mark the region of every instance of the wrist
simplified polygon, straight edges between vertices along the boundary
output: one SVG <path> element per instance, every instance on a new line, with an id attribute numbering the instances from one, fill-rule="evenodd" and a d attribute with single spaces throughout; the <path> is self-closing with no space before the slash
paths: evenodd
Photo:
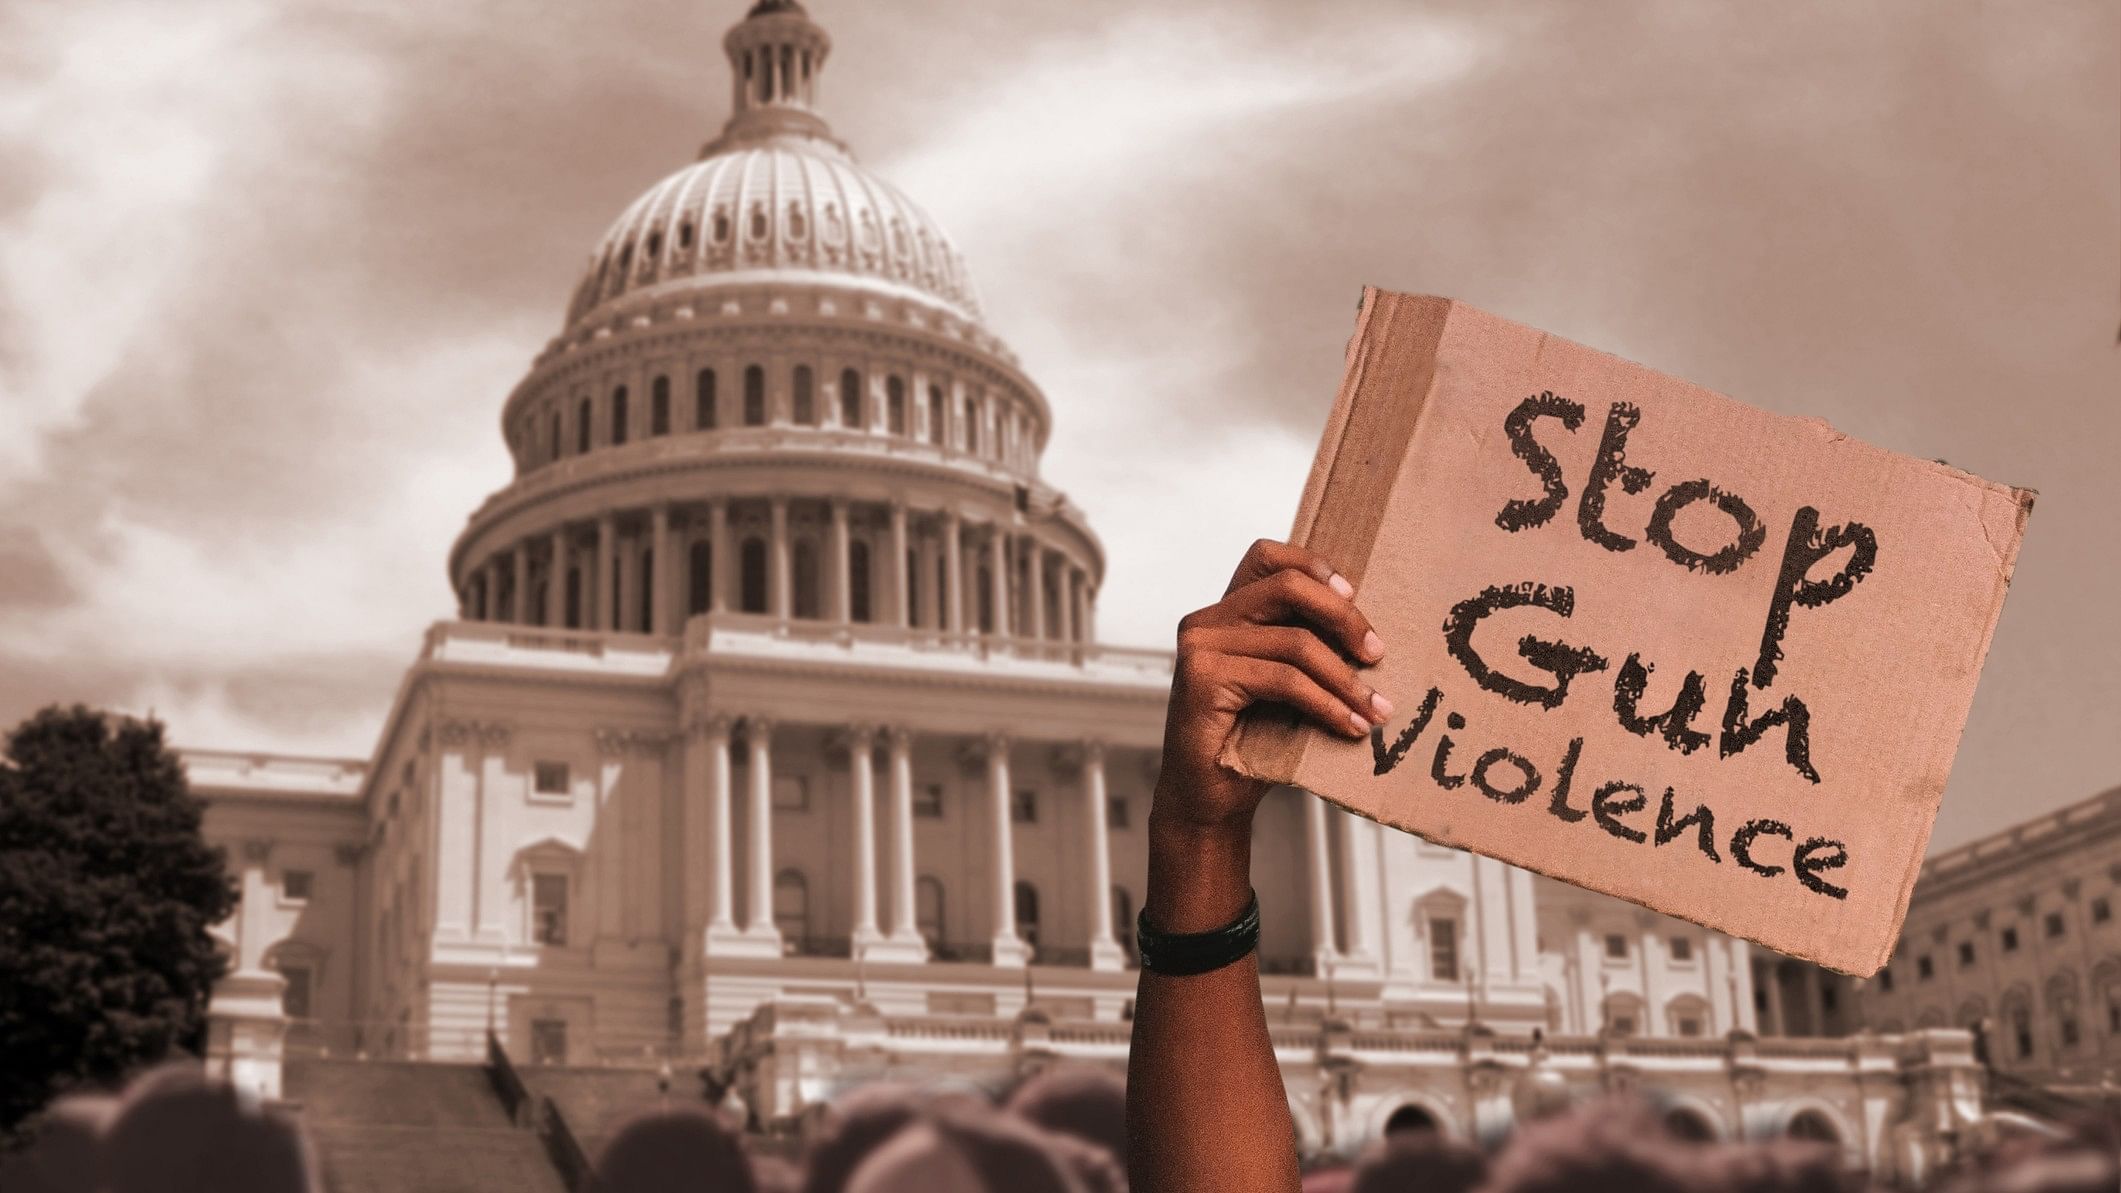
<path id="1" fill-rule="evenodd" d="M 1251 822 L 1248 816 L 1241 822 L 1198 822 L 1151 812 L 1149 827 L 1149 867 L 1144 913 L 1157 930 L 1173 933 L 1201 932 L 1225 925 L 1241 915 L 1251 900 L 1250 869 Z"/>

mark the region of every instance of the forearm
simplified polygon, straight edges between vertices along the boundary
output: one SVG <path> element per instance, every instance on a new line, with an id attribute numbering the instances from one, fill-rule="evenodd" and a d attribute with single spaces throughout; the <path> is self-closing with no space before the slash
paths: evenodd
<path id="1" fill-rule="evenodd" d="M 1292 1124 L 1261 1001 L 1256 953 L 1208 973 L 1178 977 L 1142 971 L 1138 987 L 1129 1070 L 1130 1182 L 1136 1193 L 1193 1193 L 1197 1191 L 1281 1193 L 1299 1186 Z M 1195 933 L 1227 924 L 1243 913 L 1250 897 L 1250 826 L 1215 829 L 1175 823 L 1151 813 L 1148 889 L 1144 913 L 1151 925 L 1165 932 Z"/>

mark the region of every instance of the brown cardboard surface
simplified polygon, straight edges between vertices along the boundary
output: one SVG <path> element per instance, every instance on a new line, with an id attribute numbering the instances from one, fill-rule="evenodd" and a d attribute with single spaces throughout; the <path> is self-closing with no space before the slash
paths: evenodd
<path id="1" fill-rule="evenodd" d="M 1247 720 L 1224 761 L 1247 773 L 1303 787 L 1380 822 L 1607 893 L 1857 975 L 1884 965 L 1899 929 L 2032 504 L 2032 493 L 1855 441 L 1819 421 L 1778 415 L 1450 300 L 1369 290 L 1293 534 L 1349 576 L 1388 653 L 1367 676 L 1399 710 L 1367 743 L 1336 738 L 1268 710 Z"/>

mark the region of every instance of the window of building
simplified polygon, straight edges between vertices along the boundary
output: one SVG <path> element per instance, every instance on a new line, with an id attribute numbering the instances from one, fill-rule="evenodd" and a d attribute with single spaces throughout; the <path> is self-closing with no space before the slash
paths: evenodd
<path id="1" fill-rule="evenodd" d="M 622 445 L 627 442 L 629 429 L 629 414 L 628 391 L 626 386 L 620 385 L 615 388 L 612 395 L 610 441 L 614 445 Z"/>
<path id="2" fill-rule="evenodd" d="M 547 453 L 549 459 L 558 459 L 563 450 L 562 416 L 555 410 L 550 414 Z"/>
<path id="3" fill-rule="evenodd" d="M 280 897 L 282 902 L 292 904 L 304 904 L 310 899 L 313 887 L 314 875 L 312 871 L 305 869 L 290 869 L 282 872 Z"/>
<path id="4" fill-rule="evenodd" d="M 772 807 L 778 811 L 804 812 L 809 810 L 809 784 L 806 776 L 776 776 L 772 782 Z"/>
<path id="5" fill-rule="evenodd" d="M 2106 995 L 2108 1030 L 2110 1034 L 2121 1034 L 2121 988 L 2109 988 Z"/>
<path id="6" fill-rule="evenodd" d="M 931 444 L 943 445 L 945 433 L 945 400 L 943 391 L 940 385 L 931 384 L 929 391 L 928 416 L 928 439 Z"/>
<path id="7" fill-rule="evenodd" d="M 767 546 L 761 538 L 751 537 L 743 541 L 740 551 L 740 598 L 742 612 L 760 614 L 768 612 Z"/>
<path id="8" fill-rule="evenodd" d="M 592 433 L 593 405 L 589 399 L 585 398 L 579 403 L 577 422 L 577 453 L 586 453 L 591 450 Z"/>
<path id="9" fill-rule="evenodd" d="M 921 603 L 919 559 L 915 550 L 909 546 L 902 564 L 906 590 L 899 595 L 906 612 L 906 620 L 909 625 L 917 622 Z"/>
<path id="10" fill-rule="evenodd" d="M 2043 924 L 2045 935 L 2050 939 L 2060 938 L 2065 935 L 2065 922 L 2063 916 L 2058 912 L 2050 912 L 2044 916 Z"/>
<path id="11" fill-rule="evenodd" d="M 915 886 L 916 921 L 918 931 L 932 949 L 944 940 L 944 887 L 938 878 L 923 875 L 917 878 Z"/>
<path id="12" fill-rule="evenodd" d="M 868 623 L 874 619 L 873 604 L 871 552 L 868 542 L 857 540 L 850 543 L 847 564 L 849 571 L 850 617 L 855 623 Z"/>
<path id="13" fill-rule="evenodd" d="M 757 365 L 752 365 L 745 368 L 744 379 L 743 416 L 745 426 L 764 426 L 767 420 L 765 376 L 763 368 Z"/>
<path id="14" fill-rule="evenodd" d="M 1617 1013 L 1610 1018 L 1609 1024 L 1611 1033 L 1617 1036 L 1633 1036 L 1636 1031 L 1636 1022 L 1633 1014 Z"/>
<path id="15" fill-rule="evenodd" d="M 2060 1041 L 2064 1049 L 2074 1049 L 2081 1040 L 2081 1031 L 2079 1021 L 2073 1010 L 2067 1010 L 2060 1015 L 2058 1025 Z"/>
<path id="16" fill-rule="evenodd" d="M 1107 800 L 1108 829 L 1125 829 L 1131 827 L 1131 811 L 1128 799 L 1123 796 L 1109 796 Z"/>
<path id="17" fill-rule="evenodd" d="M 278 967 L 284 982 L 283 993 L 283 1012 L 289 1019 L 304 1020 L 313 1018 L 313 971 L 308 965 L 284 964 Z"/>
<path id="18" fill-rule="evenodd" d="M 694 425 L 696 430 L 711 430 L 717 428 L 718 422 L 716 372 L 710 368 L 703 368 L 696 373 L 695 390 L 695 414 Z"/>
<path id="19" fill-rule="evenodd" d="M 650 547 L 641 551 L 638 564 L 639 579 L 638 590 L 638 628 L 645 633 L 654 633 L 658 628 L 654 623 L 656 589 L 655 584 L 654 549 Z"/>
<path id="20" fill-rule="evenodd" d="M 1894 987 L 1894 977 L 1889 966 L 1881 968 L 1876 977 L 1881 992 L 1891 993 Z"/>
<path id="21" fill-rule="evenodd" d="M 2111 903 L 2107 897 L 2101 896 L 2091 900 L 2089 904 L 2089 911 L 2092 922 L 2096 924 L 2108 923 L 2112 917 Z"/>
<path id="22" fill-rule="evenodd" d="M 795 540 L 791 552 L 791 578 L 794 588 L 791 605 L 793 617 L 815 619 L 821 616 L 820 590 L 821 586 L 816 545 L 806 537 Z"/>
<path id="23" fill-rule="evenodd" d="M 914 817 L 938 819 L 944 815 L 944 789 L 941 783 L 927 783 L 916 789 L 913 796 L 912 810 Z"/>
<path id="24" fill-rule="evenodd" d="M 840 377 L 840 421 L 842 426 L 848 429 L 862 429 L 864 425 L 862 406 L 862 386 L 860 374 L 852 368 L 842 370 Z"/>
<path id="25" fill-rule="evenodd" d="M 1690 962 L 1693 958 L 1693 942 L 1690 937 L 1680 936 L 1673 936 L 1669 942 L 1669 955 L 1671 960 L 1678 963 Z"/>
<path id="26" fill-rule="evenodd" d="M 2033 1050 L 2033 1038 L 2031 1030 L 2029 1009 L 2023 1006 L 2016 1006 L 2009 1012 L 2013 1031 L 2013 1039 L 2017 1058 L 2023 1060 L 2031 1057 Z"/>
<path id="27" fill-rule="evenodd" d="M 1038 794 L 1035 789 L 1019 788 L 1014 791 L 1011 801 L 1011 818 L 1013 823 L 1038 823 Z"/>
<path id="28" fill-rule="evenodd" d="M 710 611 L 713 579 L 712 568 L 713 564 L 712 543 L 705 541 L 696 541 L 690 545 L 688 552 L 688 582 L 689 586 L 687 607 L 688 615 L 702 614 Z"/>
<path id="29" fill-rule="evenodd" d="M 1604 954 L 1608 960 L 1625 960 L 1629 955 L 1629 946 L 1628 939 L 1625 935 L 1615 933 L 1604 936 Z"/>
<path id="30" fill-rule="evenodd" d="M 568 1036 L 567 1023 L 560 1019 L 541 1018 L 532 1020 L 530 1027 L 530 1062 L 539 1065 L 562 1065 L 566 1063 L 568 1050 Z"/>
<path id="31" fill-rule="evenodd" d="M 1836 1010 L 1838 1005 L 1838 986 L 1833 980 L 1823 980 L 1820 987 L 1820 999 L 1822 1010 L 1830 1012 Z"/>
<path id="32" fill-rule="evenodd" d="M 1970 941 L 1960 941 L 1957 946 L 1957 957 L 1960 968 L 1968 968 L 1974 966 L 1976 959 L 1976 951 L 1974 943 Z"/>
<path id="33" fill-rule="evenodd" d="M 1922 954 L 1917 959 L 1917 967 L 1918 979 L 1925 982 L 1931 980 L 1934 975 L 1934 966 L 1932 958 L 1929 954 Z"/>
<path id="34" fill-rule="evenodd" d="M 2020 944 L 2017 930 L 2014 926 L 2002 929 L 2000 933 L 2000 946 L 2002 951 L 2006 953 L 2015 952 Z"/>
<path id="35" fill-rule="evenodd" d="M 1460 980 L 1458 922 L 1454 916 L 1430 915 L 1427 921 L 1428 944 L 1432 980 L 1440 982 L 1456 982 Z"/>
<path id="36" fill-rule="evenodd" d="M 573 629 L 582 628 L 584 621 L 582 575 L 579 568 L 570 568 L 566 575 L 565 606 L 565 622 L 567 627 Z"/>
<path id="37" fill-rule="evenodd" d="M 568 943 L 569 880 L 565 875 L 554 873 L 537 873 L 532 876 L 532 935 L 535 942 L 542 945 L 563 946 Z"/>
<path id="38" fill-rule="evenodd" d="M 793 371 L 793 421 L 800 425 L 810 426 L 816 424 L 814 373 L 808 365 L 799 365 Z"/>
<path id="39" fill-rule="evenodd" d="M 907 431 L 907 415 L 906 388 L 904 380 L 896 375 L 890 375 L 886 380 L 888 429 L 890 434 L 903 437 Z"/>
<path id="40" fill-rule="evenodd" d="M 538 761 L 533 763 L 533 794 L 565 796 L 571 792 L 571 779 L 569 763 L 561 761 Z"/>
<path id="41" fill-rule="evenodd" d="M 652 436 L 667 435 L 671 429 L 671 409 L 670 382 L 668 376 L 658 375 L 652 381 L 650 432 Z"/>
<path id="42" fill-rule="evenodd" d="M 810 936 L 809 897 L 807 878 L 798 870 L 790 868 L 779 872 L 774 881 L 773 894 L 773 909 L 774 921 L 784 940 L 798 945 Z"/>
<path id="43" fill-rule="evenodd" d="M 1018 934 L 1026 944 L 1035 950 L 1040 944 L 1040 898 L 1038 889 L 1031 882 L 1019 880 L 1014 886 L 1014 905 Z"/>
<path id="44" fill-rule="evenodd" d="M 1681 1013 L 1675 1016 L 1674 1022 L 1676 1034 L 1682 1037 L 1691 1038 L 1700 1037 L 1703 1033 L 1703 1020 L 1697 1015 Z"/>

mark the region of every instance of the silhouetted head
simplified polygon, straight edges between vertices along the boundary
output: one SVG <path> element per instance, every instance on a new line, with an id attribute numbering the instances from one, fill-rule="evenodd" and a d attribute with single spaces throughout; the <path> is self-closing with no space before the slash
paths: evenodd
<path id="1" fill-rule="evenodd" d="M 719 1193 L 758 1193 L 759 1184 L 737 1139 L 713 1117 L 700 1109 L 657 1111 L 633 1119 L 615 1133 L 595 1165 L 602 1193 L 697 1193 L 707 1189 Z"/>
<path id="2" fill-rule="evenodd" d="M 118 1098 L 108 1095 L 75 1095 L 59 1099 L 44 1112 L 27 1147 L 17 1156 L 0 1160 L 0 1189 L 12 1193 L 76 1193 L 103 1188 L 103 1134 L 122 1106 Z"/>
<path id="3" fill-rule="evenodd" d="M 312 1193 L 314 1172 L 302 1139 L 292 1122 L 244 1103 L 232 1086 L 208 1080 L 195 1065 L 178 1064 L 153 1071 L 135 1083 L 105 1134 L 103 1168 L 110 1193 Z"/>
<path id="4" fill-rule="evenodd" d="M 1369 1148 L 1358 1164 L 1349 1187 L 1350 1193 L 1399 1193 L 1417 1188 L 1425 1193 L 1463 1193 L 1478 1188 L 1487 1176 L 1487 1161 L 1482 1152 L 1468 1144 L 1453 1140 L 1432 1129 L 1392 1133 Z"/>
<path id="5" fill-rule="evenodd" d="M 1062 1140 L 1058 1149 L 1053 1139 L 1035 1127 L 992 1112 L 973 1112 L 961 1107 L 939 1109 L 897 1133 L 862 1162 L 847 1185 L 847 1193 L 989 1193 L 1000 1189 L 1010 1193 L 1091 1193 L 1073 1173 L 1059 1149 L 1079 1145 Z"/>
<path id="6" fill-rule="evenodd" d="M 1019 1086 L 1007 1102 L 1007 1110 L 1046 1130 L 1067 1135 L 1101 1146 L 1117 1158 L 1125 1158 L 1127 1146 L 1125 1089 L 1121 1082 L 1104 1071 L 1085 1067 L 1066 1066 L 1050 1069 Z"/>

